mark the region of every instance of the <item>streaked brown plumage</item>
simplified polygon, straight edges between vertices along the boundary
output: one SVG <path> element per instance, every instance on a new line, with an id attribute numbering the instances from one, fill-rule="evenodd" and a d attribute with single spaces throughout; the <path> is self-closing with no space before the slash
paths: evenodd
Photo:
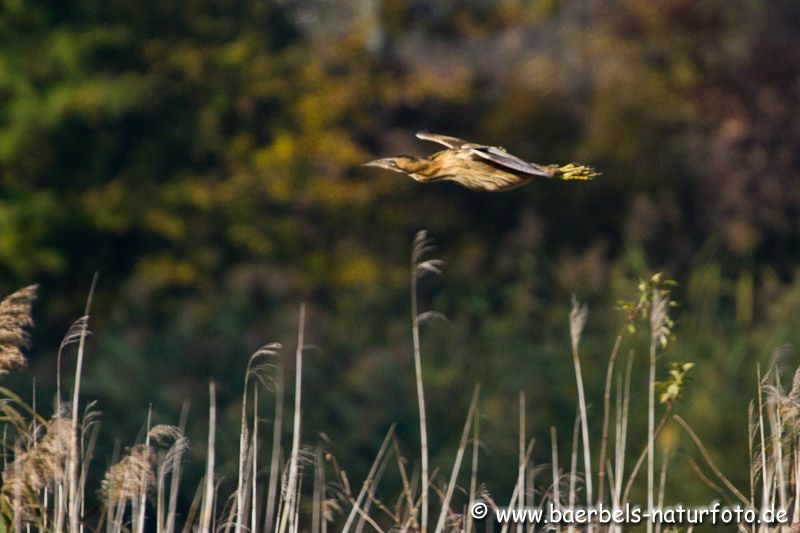
<path id="1" fill-rule="evenodd" d="M 406 174 L 415 180 L 423 183 L 442 180 L 454 181 L 472 190 L 492 192 L 509 190 L 525 184 L 536 177 L 555 178 L 567 180 L 588 180 L 600 174 L 591 167 L 571 164 L 542 166 L 522 160 L 497 147 L 471 143 L 457 138 L 425 132 L 415 134 L 418 138 L 439 143 L 448 148 L 425 158 L 404 155 L 367 162 L 366 166 L 374 166 Z"/>

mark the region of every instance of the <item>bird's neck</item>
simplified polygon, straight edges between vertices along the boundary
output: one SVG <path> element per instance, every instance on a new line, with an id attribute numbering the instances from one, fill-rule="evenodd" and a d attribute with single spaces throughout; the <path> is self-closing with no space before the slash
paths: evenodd
<path id="1" fill-rule="evenodd" d="M 398 168 L 407 173 L 417 173 L 422 170 L 426 167 L 425 160 L 414 156 L 403 156 L 397 158 L 395 162 Z"/>

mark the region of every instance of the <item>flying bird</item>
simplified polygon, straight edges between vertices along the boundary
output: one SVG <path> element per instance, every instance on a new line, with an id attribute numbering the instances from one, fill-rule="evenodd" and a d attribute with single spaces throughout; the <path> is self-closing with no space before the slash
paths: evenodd
<path id="1" fill-rule="evenodd" d="M 415 180 L 424 183 L 443 180 L 449 180 L 475 191 L 490 192 L 505 191 L 521 186 L 538 177 L 568 180 L 589 180 L 600 174 L 591 167 L 572 164 L 562 165 L 540 165 L 522 160 L 499 147 L 471 143 L 458 138 L 421 131 L 416 134 L 417 138 L 443 144 L 446 148 L 427 157 L 419 157 L 403 155 L 375 160 L 364 164 L 406 174 Z"/>

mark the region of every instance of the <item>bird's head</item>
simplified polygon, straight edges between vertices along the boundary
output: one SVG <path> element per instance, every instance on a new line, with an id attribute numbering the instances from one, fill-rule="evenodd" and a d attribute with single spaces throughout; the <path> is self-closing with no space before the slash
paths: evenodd
<path id="1" fill-rule="evenodd" d="M 417 170 L 419 158 L 402 155 L 394 157 L 380 159 L 368 162 L 363 165 L 376 167 L 402 173 L 408 173 Z"/>

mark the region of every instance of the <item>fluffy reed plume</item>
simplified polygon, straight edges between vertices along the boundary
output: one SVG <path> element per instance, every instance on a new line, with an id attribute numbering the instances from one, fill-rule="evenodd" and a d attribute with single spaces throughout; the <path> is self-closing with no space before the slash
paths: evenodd
<path id="1" fill-rule="evenodd" d="M 3 473 L 3 484 L 2 491 L 5 496 L 10 498 L 19 495 L 23 497 L 23 501 L 33 502 L 43 490 L 63 482 L 65 474 L 65 467 L 68 456 L 71 436 L 70 421 L 66 418 L 60 417 L 52 420 L 45 425 L 42 437 L 31 441 L 27 450 L 19 452 L 12 463 L 7 466 Z M 33 511 L 32 507 L 27 511 Z"/>
<path id="2" fill-rule="evenodd" d="M 569 321 L 570 338 L 573 351 L 577 351 L 578 347 L 588 316 L 588 307 L 584 304 L 580 304 L 574 294 L 572 300 L 572 307 L 570 312 Z"/>
<path id="3" fill-rule="evenodd" d="M 798 368 L 793 377 L 791 389 L 785 393 L 779 383 L 771 384 L 765 381 L 769 375 L 765 377 L 763 388 L 766 395 L 768 403 L 776 406 L 781 419 L 785 425 L 800 424 L 800 368 Z M 776 369 L 776 380 L 778 375 Z"/>
<path id="4" fill-rule="evenodd" d="M 31 285 L 13 293 L 0 302 L 0 376 L 8 374 L 13 368 L 26 366 L 26 359 L 21 351 L 29 345 L 29 336 L 25 328 L 34 325 L 31 313 L 32 304 L 36 297 L 37 285 Z"/>
<path id="5" fill-rule="evenodd" d="M 163 445 L 171 441 L 176 442 L 183 437 L 181 430 L 175 426 L 164 424 L 153 426 L 148 433 L 149 436 L 156 444 Z"/>
<path id="6" fill-rule="evenodd" d="M 183 431 L 176 426 L 161 424 L 153 427 L 148 433 L 148 440 L 161 448 L 155 451 L 156 458 L 155 462 L 156 508 L 156 522 L 158 531 L 170 532 L 174 530 L 175 509 L 177 498 L 178 484 L 180 480 L 181 460 L 188 448 L 188 439 L 183 435 Z M 166 479 L 167 475 L 172 475 L 172 483 L 167 488 Z M 169 492 L 168 503 L 164 501 L 167 496 L 166 492 Z"/>
<path id="7" fill-rule="evenodd" d="M 152 448 L 143 444 L 137 444 L 132 447 L 130 452 L 117 463 L 109 468 L 102 482 L 101 488 L 103 496 L 109 508 L 118 503 L 125 500 L 133 500 L 144 490 L 151 488 L 155 483 L 154 464 L 155 456 Z"/>

